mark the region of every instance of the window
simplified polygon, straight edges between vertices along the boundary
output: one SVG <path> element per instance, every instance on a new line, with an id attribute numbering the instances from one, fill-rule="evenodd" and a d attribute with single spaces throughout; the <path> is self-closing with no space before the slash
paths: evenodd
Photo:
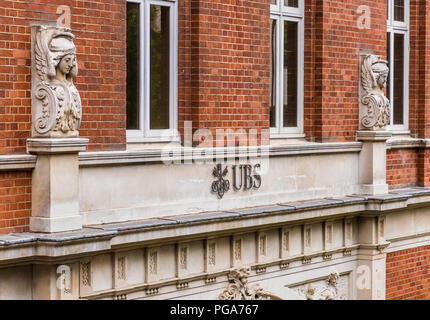
<path id="1" fill-rule="evenodd" d="M 132 142 L 170 140 L 177 136 L 177 24 L 177 1 L 153 0 L 128 0 L 127 5 L 127 139 Z"/>
<path id="2" fill-rule="evenodd" d="M 403 131 L 408 130 L 408 113 L 409 59 L 409 0 L 388 0 L 387 42 L 387 58 L 389 62 L 390 70 L 390 74 L 387 86 L 387 96 L 391 103 L 391 116 L 390 129 L 397 131 Z"/>
<path id="3" fill-rule="evenodd" d="M 271 135 L 275 137 L 287 137 L 290 135 L 296 136 L 303 133 L 303 62 L 303 55 L 304 29 L 303 18 L 304 14 L 303 1 L 293 0 L 271 0 L 271 86 L 270 119 Z"/>

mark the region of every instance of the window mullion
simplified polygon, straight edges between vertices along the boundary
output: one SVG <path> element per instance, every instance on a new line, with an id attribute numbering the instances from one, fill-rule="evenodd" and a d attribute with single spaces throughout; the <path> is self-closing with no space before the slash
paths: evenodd
<path id="1" fill-rule="evenodd" d="M 142 105 L 144 118 L 143 121 L 144 126 L 143 131 L 145 137 L 149 137 L 150 125 L 150 1 L 144 1 L 143 8 L 143 14 L 144 16 L 142 25 L 144 36 L 144 57 L 145 61 L 144 64 L 146 72 L 144 72 L 144 91 L 145 93 L 144 98 L 144 102 Z"/>
<path id="2" fill-rule="evenodd" d="M 279 20 L 279 29 L 278 27 L 279 33 L 278 35 L 279 39 L 278 60 L 279 62 L 278 71 L 279 97 L 278 95 L 277 120 L 278 132 L 280 133 L 282 132 L 284 123 L 283 118 L 283 111 L 284 107 L 283 103 L 284 93 L 284 78 L 283 74 L 284 70 L 284 30 L 285 26 L 284 25 L 285 21 L 284 17 L 281 16 Z"/>
<path id="3" fill-rule="evenodd" d="M 390 123 L 390 125 L 394 125 L 394 74 L 394 45 L 394 32 L 392 31 L 389 33 L 390 37 L 390 55 L 389 59 L 390 71 L 390 87 L 389 98 L 391 102 Z"/>

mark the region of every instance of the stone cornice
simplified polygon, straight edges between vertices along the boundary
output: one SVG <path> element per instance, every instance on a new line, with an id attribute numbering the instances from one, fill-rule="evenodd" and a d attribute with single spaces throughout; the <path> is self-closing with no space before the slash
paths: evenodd
<path id="1" fill-rule="evenodd" d="M 162 149 L 151 149 L 153 150 L 135 151 L 114 151 L 92 152 L 81 152 L 79 158 L 81 167 L 99 166 L 120 165 L 161 162 Z M 281 156 L 340 153 L 360 152 L 362 147 L 362 142 L 348 142 L 346 143 L 313 143 L 292 145 L 270 146 L 268 151 L 270 157 Z M 29 154 L 21 154 L 19 155 L 6 155 L 0 156 L 0 171 L 9 171 L 34 169 L 36 165 L 37 156 Z M 430 139 L 422 139 L 406 138 L 404 139 L 389 139 L 387 142 L 387 149 L 430 148 Z M 212 149 L 198 149 L 203 155 L 194 159 L 198 160 L 207 159 L 213 159 L 215 156 L 204 156 L 204 153 Z M 239 151 L 233 152 L 226 150 L 220 150 L 218 154 L 224 154 L 228 157 L 236 157 Z M 180 157 L 188 156 L 186 159 L 190 159 L 189 153 L 180 148 L 176 149 Z M 246 148 L 244 152 L 254 153 L 260 150 L 257 146 L 253 148 Z M 38 144 L 32 143 L 37 148 L 39 148 Z M 212 151 L 215 155 L 217 151 Z"/>
<path id="2" fill-rule="evenodd" d="M 184 161 L 195 161 L 236 158 L 239 157 L 246 157 L 253 158 L 264 157 L 289 156 L 311 154 L 351 153 L 357 153 L 361 151 L 362 145 L 360 142 L 346 142 L 344 143 L 307 143 L 291 145 L 281 145 L 262 147 L 215 148 L 193 148 L 173 147 L 170 149 L 173 156 L 170 160 L 175 161 L 181 160 Z M 164 158 L 163 155 L 168 155 L 167 148 L 158 148 L 139 151 L 89 152 L 80 153 L 80 165 L 84 167 L 93 166 L 120 165 L 157 162 L 162 162 Z"/>
<path id="3" fill-rule="evenodd" d="M 32 138 L 27 140 L 27 150 L 29 153 L 36 154 L 48 155 L 52 154 L 73 153 L 77 153 L 81 151 L 85 151 L 87 144 L 88 146 L 89 139 L 79 138 L 63 138 L 59 139 L 53 138 Z"/>

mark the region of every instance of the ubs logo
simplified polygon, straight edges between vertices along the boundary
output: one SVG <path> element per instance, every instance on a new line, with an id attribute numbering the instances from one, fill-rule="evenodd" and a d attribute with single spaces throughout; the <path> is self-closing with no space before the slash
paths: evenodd
<path id="1" fill-rule="evenodd" d="M 248 164 L 249 165 L 234 165 L 231 167 L 232 171 L 232 177 L 233 187 L 234 191 L 247 191 L 251 189 L 258 189 L 261 187 L 262 183 L 261 175 L 258 173 L 261 168 L 261 164 L 257 164 L 253 166 Z M 217 194 L 220 199 L 229 191 L 231 186 L 230 181 L 227 177 L 229 172 L 229 167 L 226 166 L 225 168 L 219 163 L 213 170 L 213 175 L 217 180 L 213 182 L 211 188 L 212 192 Z"/>

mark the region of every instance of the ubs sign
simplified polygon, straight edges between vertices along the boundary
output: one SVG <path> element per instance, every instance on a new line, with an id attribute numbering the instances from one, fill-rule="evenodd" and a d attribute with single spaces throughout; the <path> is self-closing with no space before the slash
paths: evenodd
<path id="1" fill-rule="evenodd" d="M 251 189 L 260 189 L 262 182 L 261 175 L 258 173 L 261 168 L 260 164 L 253 165 L 246 164 L 248 165 L 231 165 L 232 178 L 232 186 L 235 191 L 247 191 Z M 220 199 L 231 189 L 231 184 L 228 178 L 229 171 L 229 167 L 227 165 L 224 169 L 220 163 L 213 170 L 213 176 L 217 179 L 212 183 L 211 190 L 213 193 L 217 194 Z"/>

